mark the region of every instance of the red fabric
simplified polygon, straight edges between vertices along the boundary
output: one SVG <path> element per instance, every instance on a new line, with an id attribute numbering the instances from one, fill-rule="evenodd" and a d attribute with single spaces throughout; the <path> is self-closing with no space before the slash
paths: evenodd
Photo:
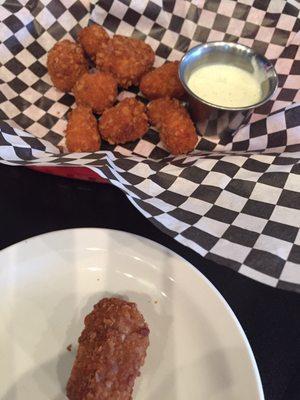
<path id="1" fill-rule="evenodd" d="M 33 166 L 35 167 L 29 167 L 30 169 L 35 170 L 40 172 L 69 178 L 82 180 L 89 181 L 94 181 L 100 183 L 108 183 L 106 179 L 101 178 L 98 174 L 87 168 L 83 167 L 39 167 Z"/>

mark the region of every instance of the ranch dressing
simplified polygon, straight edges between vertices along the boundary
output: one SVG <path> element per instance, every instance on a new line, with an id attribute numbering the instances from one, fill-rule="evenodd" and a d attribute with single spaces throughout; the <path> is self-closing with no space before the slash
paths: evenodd
<path id="1" fill-rule="evenodd" d="M 204 66 L 197 69 L 192 73 L 187 83 L 190 90 L 202 99 L 217 106 L 232 107 L 245 107 L 250 106 L 260 101 L 262 94 L 260 83 L 256 76 L 238 67 L 224 64 L 214 64 L 212 65 Z"/>

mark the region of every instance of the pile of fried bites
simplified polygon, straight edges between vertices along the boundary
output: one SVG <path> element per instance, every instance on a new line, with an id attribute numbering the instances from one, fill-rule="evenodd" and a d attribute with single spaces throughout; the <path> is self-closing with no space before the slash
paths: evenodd
<path id="1" fill-rule="evenodd" d="M 159 131 L 160 138 L 167 150 L 173 155 L 184 154 L 194 149 L 198 138 L 192 121 L 188 113 L 180 101 L 184 99 L 185 92 L 178 77 L 178 61 L 167 62 L 158 68 L 153 68 L 155 55 L 151 47 L 143 41 L 115 34 L 111 39 L 102 26 L 94 24 L 81 30 L 78 35 L 78 43 L 64 40 L 55 44 L 48 54 L 47 65 L 50 76 L 55 87 L 65 92 L 73 92 L 77 106 L 68 115 L 68 122 L 66 132 L 66 145 L 69 152 L 91 152 L 100 150 L 101 139 L 113 144 L 122 144 L 140 139 L 147 131 L 150 123 Z M 145 97 L 150 100 L 147 107 L 141 102 L 134 98 L 126 98 L 117 103 L 118 87 L 125 89 L 133 85 L 138 87 Z M 95 115 L 101 116 L 98 122 Z M 92 64 L 93 68 L 88 67 Z"/>

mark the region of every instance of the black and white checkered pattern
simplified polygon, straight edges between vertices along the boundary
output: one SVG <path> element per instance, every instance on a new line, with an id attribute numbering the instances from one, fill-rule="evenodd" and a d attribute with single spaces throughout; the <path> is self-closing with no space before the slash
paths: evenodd
<path id="1" fill-rule="evenodd" d="M 151 221 L 162 230 L 201 255 L 257 280 L 273 286 L 300 291 L 300 62 L 299 3 L 295 0 L 176 0 L 99 0 L 91 6 L 89 0 L 46 0 L 5 2 L 0 7 L 1 20 L 0 37 L 1 70 L 0 77 L 0 162 L 12 165 L 41 165 L 86 166 L 122 189 L 135 206 Z M 215 142 L 208 138 L 201 138 L 196 150 L 187 156 L 170 157 L 159 140 L 156 132 L 151 129 L 140 141 L 123 146 L 106 145 L 97 153 L 60 153 L 58 146 L 62 144 L 66 113 L 74 102 L 73 95 L 62 93 L 52 87 L 45 65 L 47 53 L 57 40 L 76 36 L 79 29 L 91 21 L 101 24 L 112 34 L 117 33 L 144 39 L 156 52 L 156 66 L 167 60 L 179 60 L 187 49 L 201 42 L 219 40 L 234 41 L 248 45 L 273 61 L 279 76 L 280 85 L 273 100 L 255 111 L 249 124 L 239 130 L 230 143 Z M 138 95 L 137 89 L 120 93 L 120 97 Z"/>

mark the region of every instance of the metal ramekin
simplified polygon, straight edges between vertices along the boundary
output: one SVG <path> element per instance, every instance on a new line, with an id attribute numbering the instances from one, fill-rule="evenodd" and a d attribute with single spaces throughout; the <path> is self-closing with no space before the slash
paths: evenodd
<path id="1" fill-rule="evenodd" d="M 240 44 L 223 42 L 211 42 L 209 43 L 196 46 L 189 50 L 182 59 L 179 66 L 179 77 L 187 93 L 188 108 L 195 123 L 198 131 L 202 136 L 215 136 L 223 141 L 230 141 L 236 130 L 247 123 L 254 109 L 255 108 L 267 102 L 273 95 L 278 85 L 278 78 L 275 70 L 271 62 L 248 47 Z M 211 64 L 222 64 L 233 65 L 243 69 L 252 74 L 259 77 L 262 91 L 262 98 L 258 103 L 245 107 L 238 107 L 232 108 L 215 105 L 201 98 L 191 91 L 187 84 L 189 78 L 193 71 L 201 66 L 206 66 Z"/>

